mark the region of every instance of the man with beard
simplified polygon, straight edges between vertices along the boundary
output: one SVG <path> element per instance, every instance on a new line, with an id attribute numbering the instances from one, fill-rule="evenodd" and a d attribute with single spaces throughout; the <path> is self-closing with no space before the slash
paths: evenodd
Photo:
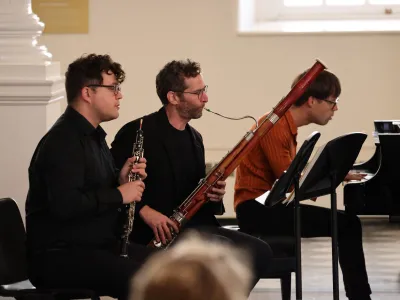
<path id="1" fill-rule="evenodd" d="M 135 220 L 131 240 L 137 243 L 148 244 L 154 237 L 163 244 L 172 239 L 170 228 L 177 232 L 178 228 L 169 218 L 175 208 L 184 201 L 197 186 L 200 179 L 205 178 L 205 159 L 203 142 L 200 133 L 188 124 L 191 119 L 197 119 L 201 117 L 204 106 L 208 101 L 207 86 L 204 82 L 199 64 L 190 60 L 182 61 L 174 61 L 166 64 L 156 77 L 156 89 L 163 106 L 159 111 L 130 122 L 123 126 L 117 134 L 112 144 L 111 150 L 117 167 L 121 166 L 131 155 L 135 134 L 140 125 L 140 120 L 143 119 L 144 145 L 144 150 L 147 161 L 147 177 L 145 182 L 146 186 L 141 202 L 137 203 Z M 214 215 L 224 213 L 224 207 L 222 201 L 225 190 L 225 182 L 220 180 L 208 195 L 209 201 L 195 215 L 184 228 L 195 228 L 200 231 L 228 240 L 237 246 L 248 249 L 253 258 L 254 276 L 253 286 L 262 275 L 268 267 L 272 253 L 268 244 L 247 234 L 221 228 Z"/>

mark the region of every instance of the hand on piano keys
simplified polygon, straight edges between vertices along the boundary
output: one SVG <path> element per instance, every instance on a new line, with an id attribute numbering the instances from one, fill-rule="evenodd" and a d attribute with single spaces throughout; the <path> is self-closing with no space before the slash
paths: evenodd
<path id="1" fill-rule="evenodd" d="M 344 179 L 345 182 L 356 181 L 361 181 L 369 174 L 363 172 L 355 171 L 353 170 L 348 173 Z"/>

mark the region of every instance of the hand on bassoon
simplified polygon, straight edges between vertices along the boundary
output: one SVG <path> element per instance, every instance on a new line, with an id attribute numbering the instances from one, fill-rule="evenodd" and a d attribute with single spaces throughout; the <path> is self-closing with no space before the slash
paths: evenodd
<path id="1" fill-rule="evenodd" d="M 179 232 L 179 228 L 171 219 L 157 211 L 146 205 L 141 209 L 139 214 L 146 223 L 153 231 L 157 242 L 161 242 L 165 245 L 167 241 L 172 239 L 171 229 L 177 233 Z"/>
<path id="2" fill-rule="evenodd" d="M 207 196 L 210 201 L 218 202 L 223 200 L 224 195 L 226 191 L 225 192 L 226 182 L 224 181 L 217 181 L 217 184 L 212 188 L 211 193 L 207 193 Z"/>

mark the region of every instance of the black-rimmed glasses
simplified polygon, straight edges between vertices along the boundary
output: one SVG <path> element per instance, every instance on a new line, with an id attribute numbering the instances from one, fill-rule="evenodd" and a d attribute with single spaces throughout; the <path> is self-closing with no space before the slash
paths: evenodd
<path id="1" fill-rule="evenodd" d="M 190 92 L 192 91 L 174 91 L 177 92 L 182 93 L 186 93 L 190 94 L 197 95 L 199 99 L 202 97 L 203 93 L 207 93 L 208 87 L 208 86 L 207 84 L 204 88 L 194 91 Z"/>
<path id="2" fill-rule="evenodd" d="M 339 99 L 339 98 L 334 99 L 336 100 L 321 99 L 320 100 L 327 102 L 332 104 L 332 109 L 335 109 L 336 105 L 337 106 Z"/>
<path id="3" fill-rule="evenodd" d="M 121 86 L 119 84 L 111 85 L 94 84 L 90 84 L 92 85 L 87 85 L 87 87 L 104 87 L 109 89 L 113 91 L 116 96 L 120 91 L 121 93 Z"/>

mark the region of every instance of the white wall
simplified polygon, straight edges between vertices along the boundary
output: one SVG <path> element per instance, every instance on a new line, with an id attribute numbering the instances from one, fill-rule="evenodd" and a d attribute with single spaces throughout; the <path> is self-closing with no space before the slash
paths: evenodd
<path id="1" fill-rule="evenodd" d="M 324 143 L 337 136 L 352 131 L 364 131 L 370 135 L 359 158 L 365 159 L 372 155 L 374 146 L 371 135 L 374 119 L 400 119 L 397 88 L 400 65 L 400 36 L 396 34 L 353 34 L 258 36 L 238 36 L 236 32 L 236 1 L 194 0 L 145 1 L 133 0 L 90 0 L 90 32 L 86 35 L 44 35 L 41 40 L 49 49 L 56 61 L 60 61 L 64 73 L 68 63 L 85 52 L 110 53 L 114 59 L 122 64 L 127 73 L 127 79 L 123 86 L 124 98 L 122 102 L 120 118 L 105 125 L 110 143 L 119 128 L 128 121 L 158 109 L 160 104 L 155 92 L 155 76 L 165 63 L 173 59 L 191 58 L 200 62 L 203 68 L 206 82 L 209 86 L 209 108 L 229 116 L 253 115 L 257 117 L 269 110 L 288 92 L 292 78 L 313 64 L 316 57 L 320 59 L 341 79 L 343 91 L 338 111 L 331 123 L 324 127 L 308 126 L 299 130 L 299 144 L 315 129 L 322 133 L 320 143 Z M 191 123 L 203 134 L 208 160 L 217 162 L 245 133 L 252 121 L 232 122 L 206 113 L 203 118 Z M 232 216 L 232 180 L 229 179 L 226 200 L 227 216 Z M 341 201 L 341 188 L 338 188 L 339 204 Z M 328 205 L 326 200 L 322 199 L 320 205 Z"/>

